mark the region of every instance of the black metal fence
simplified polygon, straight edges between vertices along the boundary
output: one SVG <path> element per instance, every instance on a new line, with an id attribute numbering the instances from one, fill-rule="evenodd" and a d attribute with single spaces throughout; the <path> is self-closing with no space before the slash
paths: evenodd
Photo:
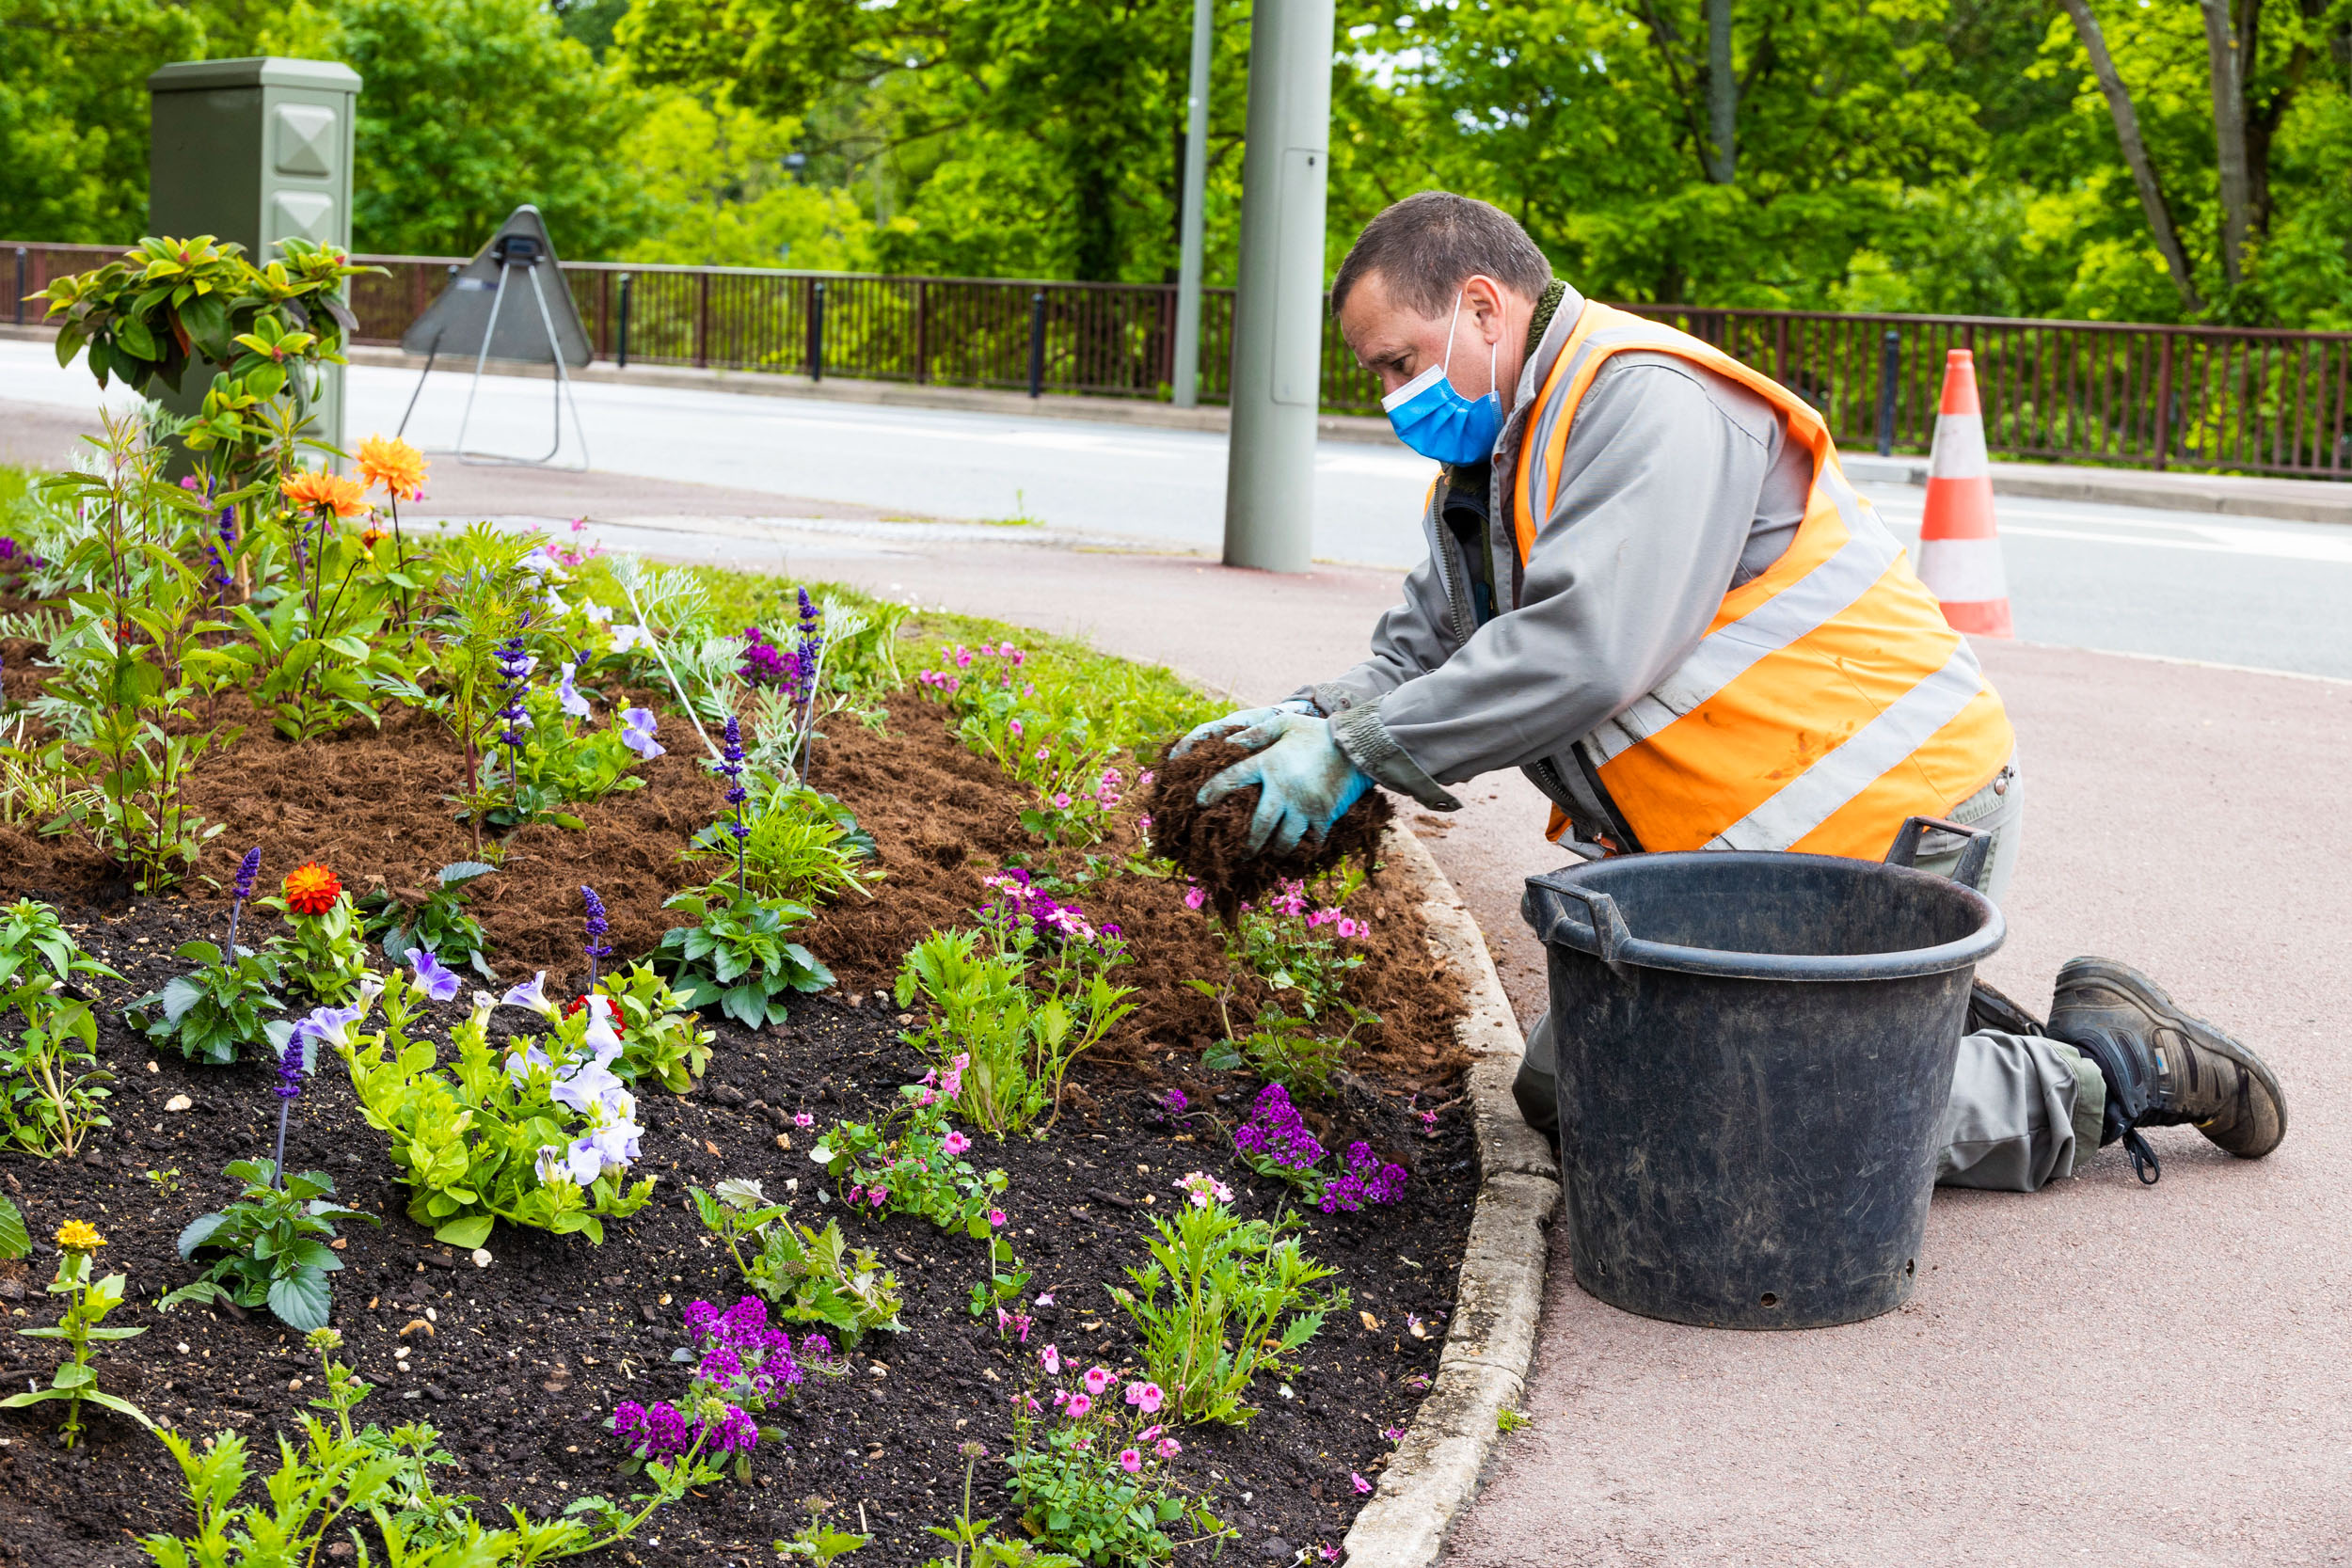
<path id="1" fill-rule="evenodd" d="M 2135 467 L 2210 469 L 2322 478 L 2352 476 L 2352 334 L 2155 325 L 1635 306 L 1767 372 L 1820 407 L 1842 446 L 1924 452 L 1933 434 L 1947 350 L 1968 347 L 1975 356 L 1991 451 L 2000 456 Z M 1172 286 L 809 273 L 573 261 L 563 268 L 598 357 L 623 363 L 677 365 L 1117 398 L 1167 399 L 1175 357 Z M 354 280 L 360 343 L 394 343 L 462 262 L 450 257 L 360 257 L 387 273 Z M 0 244 L 0 266 L 14 259 L 18 297 L 120 253 L 115 247 Z M 1204 291 L 1200 360 L 1203 404 L 1229 398 L 1234 292 Z M 1353 359 L 1334 326 L 1324 333 L 1323 405 L 1331 413 L 1376 414 L 1378 385 Z M 18 306 L 17 320 L 38 322 L 40 306 Z"/>

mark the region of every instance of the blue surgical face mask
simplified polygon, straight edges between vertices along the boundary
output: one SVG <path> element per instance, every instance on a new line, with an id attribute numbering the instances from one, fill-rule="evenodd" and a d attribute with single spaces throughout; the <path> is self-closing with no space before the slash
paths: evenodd
<path id="1" fill-rule="evenodd" d="M 1399 439 L 1411 451 L 1443 464 L 1459 465 L 1486 460 L 1490 456 L 1502 421 L 1495 367 L 1500 342 L 1490 345 L 1490 390 L 1476 401 L 1465 397 L 1452 386 L 1448 374 L 1462 297 L 1457 292 L 1444 364 L 1426 370 L 1383 400 L 1383 406 Z"/>

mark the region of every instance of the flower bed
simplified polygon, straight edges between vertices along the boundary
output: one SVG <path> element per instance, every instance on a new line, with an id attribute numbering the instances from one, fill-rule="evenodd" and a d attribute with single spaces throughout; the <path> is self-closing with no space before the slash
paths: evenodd
<path id="1" fill-rule="evenodd" d="M 234 1545 L 287 1437 L 315 1500 L 289 1528 L 337 1561 L 492 1531 L 469 1562 L 540 1560 L 610 1547 L 643 1564 L 763 1558 L 896 1564 L 1310 1556 L 1336 1544 L 1435 1370 L 1477 1185 L 1451 981 L 1377 869 L 1279 885 L 1225 927 L 1154 847 L 1136 802 L 1161 745 L 1211 709 L 1165 673 L 806 584 L 593 560 L 487 527 L 427 541 L 374 527 L 367 496 L 250 438 L 181 487 L 127 424 L 96 471 L 0 511 L 0 1260 L 9 1327 L 66 1332 L 1 1343 L 0 1562 L 70 1563 L 260 1558 Z M 390 509 L 423 482 L 412 453 L 372 444 L 362 476 Z"/>

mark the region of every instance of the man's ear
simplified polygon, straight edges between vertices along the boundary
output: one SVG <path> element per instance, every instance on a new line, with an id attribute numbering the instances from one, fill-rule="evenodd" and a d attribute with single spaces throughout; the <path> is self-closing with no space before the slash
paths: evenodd
<path id="1" fill-rule="evenodd" d="M 1499 341 L 1503 331 L 1504 293 L 1498 281 L 1483 274 L 1473 274 L 1463 285 L 1463 302 L 1466 314 L 1472 317 L 1484 341 L 1494 342 Z"/>

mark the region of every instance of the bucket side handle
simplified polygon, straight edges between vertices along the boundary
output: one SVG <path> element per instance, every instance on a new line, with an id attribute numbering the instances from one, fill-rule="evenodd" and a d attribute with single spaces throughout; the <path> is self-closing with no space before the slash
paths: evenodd
<path id="1" fill-rule="evenodd" d="M 1544 882 L 1540 883 L 1545 892 L 1559 899 L 1571 899 L 1583 905 L 1594 937 L 1596 954 L 1604 963 L 1617 965 L 1625 948 L 1635 941 L 1614 900 L 1608 894 L 1571 883 Z M 1550 941 L 1553 929 L 1548 928 L 1539 933 L 1540 940 Z M 1554 922 L 1566 911 L 1554 910 Z"/>
<path id="2" fill-rule="evenodd" d="M 1908 867 L 1915 865 L 1918 849 L 1926 832 L 1931 830 L 1950 832 L 1968 841 L 1949 880 L 1981 892 L 1980 881 L 1993 847 L 1993 835 L 1990 830 L 1944 818 L 1913 816 L 1904 822 L 1885 857 L 1885 863 Z"/>

